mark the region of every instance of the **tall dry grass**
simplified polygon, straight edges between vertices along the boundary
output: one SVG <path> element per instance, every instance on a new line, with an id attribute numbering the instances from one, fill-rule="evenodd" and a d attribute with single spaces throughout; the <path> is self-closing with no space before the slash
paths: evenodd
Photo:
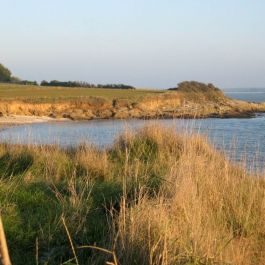
<path id="1" fill-rule="evenodd" d="M 169 129 L 152 126 L 133 133 L 128 132 L 119 138 L 111 149 L 99 150 L 94 147 L 84 145 L 74 149 L 63 150 L 55 146 L 47 147 L 0 145 L 0 168 L 1 174 L 0 187 L 1 209 L 4 214 L 4 223 L 8 227 L 7 232 L 11 247 L 11 258 L 15 256 L 17 264 L 33 264 L 35 249 L 34 243 L 38 238 L 38 257 L 43 264 L 73 264 L 76 260 L 80 264 L 112 264 L 138 264 L 159 265 L 240 264 L 248 265 L 265 264 L 265 178 L 252 176 L 243 168 L 228 161 L 222 153 L 218 152 L 209 145 L 206 139 L 197 135 L 181 134 Z M 22 253 L 26 253 L 33 258 L 25 261 Z M 72 260 L 72 249 L 76 255 Z M 67 236 L 63 227 L 67 227 Z M 67 238 L 71 238 L 71 247 Z M 27 226 L 25 231 L 20 229 Z"/>
<path id="2" fill-rule="evenodd" d="M 249 176 L 245 169 L 237 167 L 225 159 L 223 155 L 211 148 L 205 140 L 197 136 L 180 136 L 172 132 L 154 128 L 150 128 L 141 133 L 141 137 L 151 137 L 154 141 L 162 146 L 159 155 L 165 157 L 165 163 L 170 163 L 169 170 L 165 175 L 157 193 L 151 198 L 143 186 L 132 204 L 124 197 L 121 203 L 121 210 L 118 218 L 114 219 L 112 247 L 120 259 L 121 264 L 151 264 L 155 265 L 192 264 L 265 264 L 265 180 Z M 158 161 L 159 166 L 162 161 Z"/>

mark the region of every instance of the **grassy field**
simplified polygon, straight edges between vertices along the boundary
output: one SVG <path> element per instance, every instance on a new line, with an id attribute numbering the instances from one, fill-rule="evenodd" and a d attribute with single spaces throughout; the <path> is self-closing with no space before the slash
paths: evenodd
<path id="1" fill-rule="evenodd" d="M 265 264 L 265 179 L 249 175 L 244 169 L 232 164 L 221 154 L 208 145 L 207 141 L 196 135 L 180 135 L 171 130 L 157 127 L 149 127 L 135 133 L 128 132 L 117 140 L 116 144 L 108 150 L 99 150 L 90 146 L 81 146 L 73 149 L 63 150 L 55 146 L 47 147 L 0 145 L 0 209 L 3 219 L 13 264 L 74 264 L 169 265 L 212 265 L 217 264 L 258 265 Z M 69 238 L 71 238 L 76 255 L 70 245 Z"/>
<path id="2" fill-rule="evenodd" d="M 69 99 L 75 99 L 93 97 L 102 97 L 106 99 L 112 100 L 118 98 L 127 99 L 137 101 L 145 97 L 146 96 L 159 94 L 165 92 L 161 90 L 155 90 L 139 89 L 133 90 L 111 89 L 85 88 L 74 88 L 52 87 L 48 87 L 30 86 L 10 84 L 0 84 L 0 98 L 4 100 L 7 99 L 17 99 L 21 100 L 42 101 L 55 101 Z"/>

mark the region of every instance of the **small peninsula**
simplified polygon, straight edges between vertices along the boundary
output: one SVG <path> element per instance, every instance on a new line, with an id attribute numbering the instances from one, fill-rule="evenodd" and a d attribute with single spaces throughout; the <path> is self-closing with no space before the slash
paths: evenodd
<path id="1" fill-rule="evenodd" d="M 225 96 L 222 90 L 211 84 L 208 84 L 193 81 L 189 82 L 182 82 L 177 87 L 166 90 L 144 89 L 129 89 L 93 87 L 89 88 L 79 87 L 41 86 L 4 83 L 0 83 L 0 114 L 6 120 L 10 117 L 22 116 L 41 117 L 49 117 L 49 120 L 67 119 L 76 120 L 107 119 L 128 119 L 133 118 L 144 119 L 177 118 L 207 118 L 211 117 L 222 118 L 230 118 L 235 117 L 240 118 L 251 117 L 258 112 L 265 112 L 265 103 L 255 103 L 232 99 Z M 4 119 L 0 117 L 0 121 Z"/>

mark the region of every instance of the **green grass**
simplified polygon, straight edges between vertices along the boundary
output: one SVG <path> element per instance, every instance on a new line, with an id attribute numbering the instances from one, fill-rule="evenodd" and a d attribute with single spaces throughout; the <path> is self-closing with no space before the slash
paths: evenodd
<path id="1" fill-rule="evenodd" d="M 10 84 L 0 84 L 0 97 L 2 100 L 11 99 L 25 100 L 38 101 L 56 101 L 72 99 L 82 99 L 90 97 L 102 97 L 109 100 L 118 99 L 127 99 L 137 101 L 147 96 L 159 94 L 166 91 L 158 90 L 139 89 L 133 90 L 109 89 L 87 88 L 74 88 L 52 87 L 47 87 L 29 86 Z"/>

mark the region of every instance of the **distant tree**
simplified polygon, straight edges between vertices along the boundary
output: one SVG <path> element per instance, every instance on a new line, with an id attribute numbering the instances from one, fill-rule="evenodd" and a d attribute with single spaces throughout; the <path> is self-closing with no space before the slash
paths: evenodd
<path id="1" fill-rule="evenodd" d="M 0 65 L 0 82 L 10 82 L 12 78 L 11 79 L 11 75 L 12 75 L 10 70 L 2 65 L 1 63 Z"/>
<path id="2" fill-rule="evenodd" d="M 49 84 L 46 80 L 42 80 L 44 81 L 41 81 L 40 85 L 43 86 L 47 86 Z"/>

